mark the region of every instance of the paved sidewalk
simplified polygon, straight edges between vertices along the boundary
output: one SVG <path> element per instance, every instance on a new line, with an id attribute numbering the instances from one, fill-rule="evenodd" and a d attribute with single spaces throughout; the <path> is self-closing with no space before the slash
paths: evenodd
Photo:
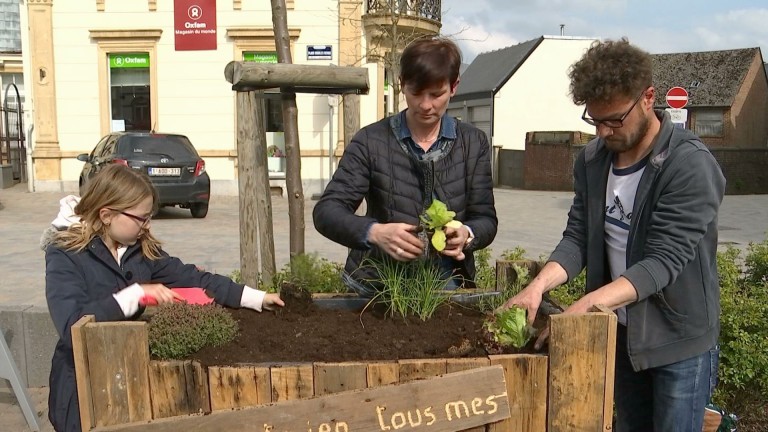
<path id="1" fill-rule="evenodd" d="M 43 253 L 39 247 L 40 235 L 57 213 L 59 200 L 65 193 L 28 193 L 25 186 L 17 185 L 9 189 L 0 190 L 0 306 L 28 305 L 45 308 L 44 281 L 45 266 Z M 186 262 L 200 265 L 211 271 L 226 274 L 239 267 L 239 217 L 237 197 L 221 197 L 213 196 L 206 219 L 193 219 L 188 210 L 173 208 L 163 210 L 152 222 L 153 233 L 163 242 L 166 250 Z M 497 212 L 500 220 L 498 236 L 491 246 L 494 257 L 517 246 L 522 246 L 533 259 L 546 254 L 558 243 L 566 221 L 573 193 L 495 189 Z M 768 230 L 768 195 L 726 196 L 720 214 L 720 243 L 745 248 L 750 241 L 763 241 Z M 307 252 L 315 252 L 331 261 L 344 262 L 346 249 L 327 240 L 315 231 L 310 217 L 315 201 L 307 200 L 305 204 L 305 243 Z M 273 197 L 273 205 L 276 258 L 278 269 L 289 261 L 288 204 L 285 198 Z M 0 431 L 26 431 L 26 425 L 20 409 L 8 389 L 0 389 Z M 45 411 L 46 388 L 32 388 L 31 394 L 40 412 Z"/>

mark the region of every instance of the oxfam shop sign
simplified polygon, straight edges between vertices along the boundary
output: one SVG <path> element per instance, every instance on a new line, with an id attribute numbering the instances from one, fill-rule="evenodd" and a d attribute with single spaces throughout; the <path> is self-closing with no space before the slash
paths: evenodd
<path id="1" fill-rule="evenodd" d="M 109 60 L 110 68 L 148 68 L 150 65 L 149 53 L 132 53 L 130 54 L 109 54 Z"/>

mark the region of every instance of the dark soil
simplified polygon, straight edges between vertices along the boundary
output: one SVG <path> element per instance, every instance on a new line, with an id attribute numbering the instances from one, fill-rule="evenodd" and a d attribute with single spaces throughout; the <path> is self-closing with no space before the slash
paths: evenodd
<path id="1" fill-rule="evenodd" d="M 482 342 L 484 314 L 466 305 L 448 304 L 440 308 L 430 320 L 422 321 L 416 317 L 390 317 L 377 310 L 330 309 L 313 303 L 309 295 L 283 290 L 281 296 L 286 303 L 285 307 L 275 312 L 256 312 L 244 309 L 231 311 L 239 325 L 239 334 L 235 341 L 223 346 L 206 348 L 189 357 L 206 365 L 234 365 L 240 363 L 320 362 L 362 361 L 459 357 L 475 357 L 487 355 Z M 518 352 L 532 352 L 533 339 L 529 346 Z"/>

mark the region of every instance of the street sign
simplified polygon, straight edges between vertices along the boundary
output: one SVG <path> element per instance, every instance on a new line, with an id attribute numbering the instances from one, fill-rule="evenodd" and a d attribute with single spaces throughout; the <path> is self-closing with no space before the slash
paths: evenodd
<path id="1" fill-rule="evenodd" d="M 307 60 L 333 60 L 332 51 L 332 45 L 307 45 Z"/>
<path id="2" fill-rule="evenodd" d="M 674 109 L 682 109 L 687 105 L 689 96 L 687 90 L 681 87 L 677 86 L 669 89 L 666 95 L 666 101 L 669 106 Z"/>
<path id="3" fill-rule="evenodd" d="M 681 109 L 667 108 L 666 111 L 670 113 L 672 123 L 680 123 L 684 124 L 687 122 L 688 110 L 686 109 Z"/>

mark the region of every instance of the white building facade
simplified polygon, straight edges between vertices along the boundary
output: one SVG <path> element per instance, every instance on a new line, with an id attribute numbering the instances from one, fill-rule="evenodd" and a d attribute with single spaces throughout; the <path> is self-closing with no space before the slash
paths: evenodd
<path id="1" fill-rule="evenodd" d="M 109 0 L 22 0 L 21 8 L 22 44 L 28 124 L 35 125 L 30 141 L 30 189 L 42 191 L 76 191 L 83 163 L 76 159 L 78 154 L 90 152 L 102 136 L 116 130 L 149 130 L 187 135 L 205 161 L 214 194 L 237 194 L 237 167 L 235 95 L 224 75 L 225 66 L 232 61 L 277 62 L 269 0 L 151 0 L 137 1 Z M 381 117 L 384 84 L 380 65 L 367 64 L 363 55 L 365 42 L 360 21 L 364 5 L 358 0 L 346 4 L 335 0 L 286 0 L 292 57 L 295 64 L 365 66 L 369 71 L 370 94 L 360 96 L 360 122 L 363 126 Z M 306 196 L 320 191 L 344 146 L 341 100 L 322 94 L 297 94 L 303 186 Z M 267 141 L 285 153 L 279 99 L 268 101 Z M 284 187 L 284 164 L 277 164 L 270 173 L 271 187 Z M 329 152 L 334 156 L 329 169 Z"/>

